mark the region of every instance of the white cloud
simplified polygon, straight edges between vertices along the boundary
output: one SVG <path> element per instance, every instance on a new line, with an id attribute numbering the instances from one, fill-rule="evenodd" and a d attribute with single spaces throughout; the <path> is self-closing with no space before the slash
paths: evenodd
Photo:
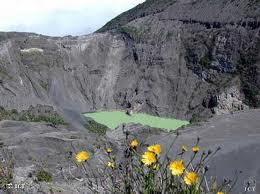
<path id="1" fill-rule="evenodd" d="M 40 33 L 48 35 L 65 35 L 70 34 L 74 35 L 92 32 L 99 28 L 108 21 L 122 12 L 127 10 L 144 1 L 145 0 L 0 0 L 0 31 L 26 31 Z"/>

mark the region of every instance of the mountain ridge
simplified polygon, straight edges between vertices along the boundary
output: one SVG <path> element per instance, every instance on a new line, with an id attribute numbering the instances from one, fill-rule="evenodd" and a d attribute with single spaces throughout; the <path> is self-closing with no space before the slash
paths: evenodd
<path id="1" fill-rule="evenodd" d="M 216 22 L 218 26 L 221 23 L 227 23 L 241 25 L 246 26 L 246 22 L 251 23 L 250 25 L 259 27 L 260 23 L 259 22 L 260 15 L 259 14 L 260 9 L 258 5 L 259 5 L 259 1 L 255 0 L 240 1 L 236 0 L 223 0 L 216 2 L 217 1 L 199 0 L 187 0 L 183 1 L 177 0 L 148 0 L 143 3 L 138 5 L 134 8 L 121 14 L 110 21 L 96 32 L 103 32 L 111 30 L 116 29 L 136 19 L 144 17 L 151 15 L 159 14 L 166 11 L 168 19 L 184 21 L 188 22 L 189 21 L 206 22 L 204 23 L 211 22 L 213 23 Z"/>

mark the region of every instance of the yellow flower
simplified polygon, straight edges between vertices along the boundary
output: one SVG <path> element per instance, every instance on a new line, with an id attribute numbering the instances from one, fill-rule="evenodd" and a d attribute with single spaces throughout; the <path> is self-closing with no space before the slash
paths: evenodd
<path id="1" fill-rule="evenodd" d="M 199 146 L 194 146 L 192 149 L 194 153 L 195 153 L 199 152 L 200 148 Z"/>
<path id="2" fill-rule="evenodd" d="M 115 168 L 116 166 L 115 162 L 111 161 L 110 160 L 107 164 L 107 166 L 111 168 Z"/>
<path id="3" fill-rule="evenodd" d="M 154 144 L 156 145 L 152 145 L 147 148 L 148 150 L 148 151 L 152 152 L 157 156 L 159 156 L 161 152 L 161 146 L 158 144 Z"/>
<path id="4" fill-rule="evenodd" d="M 176 161 L 171 161 L 169 165 L 169 168 L 172 174 L 173 175 L 177 176 L 181 175 L 184 171 L 184 167 L 183 162 L 182 160 L 174 160 Z"/>
<path id="5" fill-rule="evenodd" d="M 113 151 L 112 148 L 107 148 L 106 151 L 107 153 L 111 153 Z"/>
<path id="6" fill-rule="evenodd" d="M 85 151 L 81 151 L 76 154 L 76 158 L 77 162 L 84 162 L 88 160 L 89 158 L 89 153 Z"/>
<path id="7" fill-rule="evenodd" d="M 156 156 L 153 152 L 147 151 L 148 152 L 144 152 L 144 155 L 143 153 L 141 161 L 146 165 L 150 165 L 156 162 Z"/>
<path id="8" fill-rule="evenodd" d="M 223 194 L 225 193 L 220 191 L 218 192 L 216 193 L 218 194 Z"/>
<path id="9" fill-rule="evenodd" d="M 189 172 L 185 175 L 184 180 L 184 182 L 188 185 L 192 185 L 196 183 L 198 178 L 197 174 L 194 172 Z"/>
<path id="10" fill-rule="evenodd" d="M 138 147 L 139 143 L 138 143 L 137 139 L 133 139 L 130 143 L 130 147 L 134 149 Z"/>
<path id="11" fill-rule="evenodd" d="M 186 146 L 182 146 L 181 148 L 182 152 L 187 152 L 188 151 L 188 147 Z"/>

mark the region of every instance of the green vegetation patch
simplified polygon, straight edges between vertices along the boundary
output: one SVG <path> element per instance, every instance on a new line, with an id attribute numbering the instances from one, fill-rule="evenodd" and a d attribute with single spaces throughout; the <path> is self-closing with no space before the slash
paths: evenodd
<path id="1" fill-rule="evenodd" d="M 123 123 L 135 123 L 145 125 L 147 125 L 154 128 L 166 129 L 170 131 L 175 130 L 181 126 L 189 124 L 189 122 L 187 121 L 174 119 L 172 118 L 164 118 L 150 115 L 142 113 L 136 113 L 130 116 L 125 113 L 126 112 L 120 111 L 101 111 L 103 112 L 85 113 L 85 117 L 89 117 L 93 119 L 97 122 L 106 126 L 112 129 L 114 129 L 119 125 Z"/>
<path id="2" fill-rule="evenodd" d="M 211 58 L 210 54 L 206 54 L 205 56 L 200 59 L 199 63 L 204 67 L 207 69 L 210 67 L 211 62 Z"/>
<path id="3" fill-rule="evenodd" d="M 246 98 L 244 102 L 251 107 L 259 108 L 260 106 L 260 89 L 256 86 L 252 84 L 247 84 L 246 86 L 246 83 L 244 89 L 243 87 L 243 91 L 244 93 Z"/>
<path id="4" fill-rule="evenodd" d="M 108 127 L 95 121 L 96 120 L 90 120 L 85 124 L 85 128 L 89 130 L 91 132 L 96 133 L 101 135 L 105 135 L 107 130 L 109 129 Z"/>
<path id="5" fill-rule="evenodd" d="M 39 109 L 46 106 L 39 106 L 39 105 L 35 107 L 30 107 L 29 110 L 26 110 L 19 112 L 16 110 L 15 109 L 11 110 L 6 110 L 2 107 L 0 107 L 0 121 L 3 120 L 13 120 L 18 121 L 37 122 L 45 122 L 50 123 L 54 125 L 65 125 L 67 124 L 62 117 L 55 112 L 52 107 L 48 107 L 49 110 L 45 111 L 40 111 Z"/>
<path id="6" fill-rule="evenodd" d="M 149 33 L 149 28 L 148 30 L 144 28 L 139 28 L 132 26 L 124 26 L 119 29 L 121 33 L 125 33 L 129 35 L 132 38 L 137 41 L 140 41 L 145 34 L 148 33 Z"/>
<path id="7" fill-rule="evenodd" d="M 39 182 L 51 182 L 52 180 L 52 175 L 48 172 L 44 170 L 41 170 L 37 172 L 36 177 Z"/>
<path id="8" fill-rule="evenodd" d="M 45 122 L 50 123 L 54 125 L 64 125 L 66 124 L 63 118 L 58 115 L 48 115 L 50 116 L 43 115 L 39 115 L 35 116 L 37 115 L 27 114 L 25 114 L 20 117 L 19 118 L 20 121 L 37 122 Z"/>

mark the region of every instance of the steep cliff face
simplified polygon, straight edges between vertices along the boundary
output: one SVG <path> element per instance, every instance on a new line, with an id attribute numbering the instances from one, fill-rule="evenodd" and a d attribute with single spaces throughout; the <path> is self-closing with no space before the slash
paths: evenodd
<path id="1" fill-rule="evenodd" d="M 129 11 L 122 14 L 101 28 L 98 32 L 108 31 L 123 34 L 131 44 L 132 49 L 136 63 L 145 68 L 152 80 L 157 80 L 151 85 L 156 87 L 160 97 L 151 98 L 157 93 L 150 89 L 150 94 L 148 100 L 154 109 L 161 113 L 187 117 L 194 116 L 204 116 L 212 113 L 221 113 L 246 109 L 250 106 L 255 107 L 260 107 L 260 80 L 259 70 L 260 68 L 260 39 L 259 35 L 260 25 L 260 6 L 259 1 L 230 1 L 226 0 L 216 1 L 201 0 L 171 1 L 156 1 L 150 0 Z M 158 86 L 157 83 L 163 83 L 164 87 Z M 166 93 L 159 90 L 169 91 Z M 165 106 L 161 102 L 165 102 Z"/>
<path id="2" fill-rule="evenodd" d="M 260 7 L 258 1 L 231 1 L 225 0 L 217 1 L 195 0 L 176 1 L 162 0 L 158 1 L 150 0 L 121 15 L 113 20 L 96 33 L 87 36 L 71 37 L 49 37 L 24 33 L 0 33 L 0 105 L 8 109 L 27 109 L 30 105 L 45 104 L 54 106 L 58 109 L 72 109 L 82 112 L 100 109 L 133 108 L 146 112 L 163 116 L 174 116 L 178 118 L 207 117 L 214 113 L 219 113 L 248 108 L 245 104 L 255 107 L 259 107 L 260 69 L 260 40 L 259 35 Z M 232 95 L 232 101 L 226 99 L 223 94 Z M 235 87 L 235 94 L 231 93 Z M 224 106 L 227 101 L 230 105 Z"/>
<path id="3" fill-rule="evenodd" d="M 1 66 L 1 94 L 0 105 L 10 109 L 26 109 L 29 105 L 42 104 L 54 105 L 63 108 L 75 109 L 79 111 L 89 111 L 98 109 L 106 106 L 111 108 L 116 106 L 113 100 L 114 89 L 121 66 L 127 62 L 123 60 L 126 54 L 126 50 L 123 41 L 107 33 L 71 38 L 53 38 L 34 35 L 8 39 L 1 42 L 0 50 Z"/>

